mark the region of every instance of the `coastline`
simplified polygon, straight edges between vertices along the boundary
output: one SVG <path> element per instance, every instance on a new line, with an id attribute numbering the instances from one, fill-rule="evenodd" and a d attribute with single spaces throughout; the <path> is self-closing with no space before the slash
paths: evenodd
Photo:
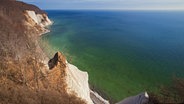
<path id="1" fill-rule="evenodd" d="M 16 103 L 17 104 L 46 104 L 104 104 L 131 104 L 147 102 L 152 104 L 184 102 L 183 98 L 184 86 L 184 79 L 180 79 L 179 76 L 183 76 L 182 72 L 183 65 L 179 67 L 181 63 L 177 56 L 182 57 L 182 52 L 181 47 L 178 47 L 178 41 L 180 44 L 184 41 L 172 39 L 177 42 L 176 46 L 172 44 L 166 44 L 174 46 L 168 48 L 177 53 L 177 55 L 173 57 L 164 57 L 165 54 L 170 56 L 170 51 L 164 47 L 159 42 L 163 33 L 167 34 L 167 40 L 172 34 L 162 31 L 162 26 L 171 26 L 169 21 L 162 22 L 162 18 L 158 24 L 164 24 L 160 27 L 149 21 L 149 25 L 145 25 L 148 19 L 137 16 L 138 18 L 132 18 L 128 21 L 120 15 L 120 20 L 114 18 L 114 14 L 110 15 L 103 15 L 101 19 L 99 20 L 100 15 L 91 14 L 87 10 L 87 15 L 80 15 L 76 13 L 62 12 L 60 13 L 48 12 L 48 14 L 34 5 L 27 4 L 21 1 L 7 0 L 2 0 L 0 3 L 0 22 L 1 26 L 0 31 L 1 35 L 0 42 L 0 55 L 1 59 L 0 63 L 1 67 L 0 74 L 0 104 Z M 150 47 L 147 43 L 149 39 L 145 37 L 141 38 L 136 38 L 140 31 L 135 31 L 147 28 L 147 27 L 151 26 L 150 35 L 153 36 L 154 31 L 159 29 L 159 38 L 154 39 L 158 41 L 152 41 L 158 43 L 162 47 L 156 47 L 159 46 L 154 44 L 150 45 L 153 50 L 148 50 Z M 182 28 L 182 24 L 178 24 L 179 17 L 177 20 L 177 26 L 173 26 L 171 30 L 176 30 Z M 56 21 L 55 25 L 48 17 L 50 13 L 51 18 Z M 121 25 L 125 23 L 126 21 L 127 23 L 122 32 Z M 155 49 L 159 53 L 159 57 L 153 54 Z M 121 37 L 119 35 L 124 34 L 124 30 L 131 30 Z M 151 57 L 148 55 L 142 53 L 148 53 L 151 51 Z M 174 75 L 171 82 L 170 76 L 170 74 Z M 145 44 L 137 44 L 137 42 L 145 42 Z M 142 35 L 145 36 L 145 31 L 141 31 Z M 137 28 L 137 26 L 140 21 L 141 26 Z M 159 63 L 159 67 L 153 62 Z M 103 18 L 109 16 L 113 18 Z M 118 48 L 119 46 L 128 48 Z M 148 65 L 149 67 L 143 67 L 144 65 Z M 97 24 L 101 22 L 102 20 L 102 25 Z M 177 36 L 178 31 L 174 32 Z M 127 44 L 121 43 L 122 41 L 126 43 L 127 40 Z M 161 53 L 158 49 L 162 48 Z M 136 26 L 136 28 L 131 28 L 132 26 Z M 139 52 L 141 47 L 143 50 Z M 169 58 L 173 59 L 171 62 Z M 165 60 L 159 60 L 163 58 Z M 154 18 L 152 18 L 154 23 Z M 111 43 L 108 39 L 112 41 Z"/>
<path id="2" fill-rule="evenodd" d="M 95 91 L 93 88 L 92 90 L 89 86 L 90 98 L 92 100 L 94 104 L 111 104 L 109 102 L 109 98 L 108 100 L 104 99 L 106 97 L 104 96 L 99 95 L 98 91 Z M 48 65 L 48 61 L 50 60 L 48 56 L 49 53 L 45 52 L 47 50 L 42 49 L 42 47 L 40 43 L 38 41 L 38 45 L 40 49 L 43 53 L 45 57 L 44 56 L 44 61 L 43 62 L 47 68 L 49 68 Z M 44 32 L 39 34 L 39 37 L 42 38 L 42 36 L 43 36 L 48 33 L 52 31 L 48 28 L 45 28 L 44 26 L 45 30 Z M 52 20 L 50 24 L 45 27 L 52 26 L 54 22 L 54 21 Z M 76 66 L 72 64 L 67 62 L 69 64 L 75 67 L 76 67 Z M 78 70 L 82 72 L 84 72 L 80 70 L 80 69 Z M 90 87 L 89 81 L 88 84 Z M 48 47 L 51 48 L 52 51 L 52 47 Z M 46 44 L 50 45 L 47 43 L 46 43 Z M 87 74 L 89 73 L 87 72 L 86 72 Z"/>

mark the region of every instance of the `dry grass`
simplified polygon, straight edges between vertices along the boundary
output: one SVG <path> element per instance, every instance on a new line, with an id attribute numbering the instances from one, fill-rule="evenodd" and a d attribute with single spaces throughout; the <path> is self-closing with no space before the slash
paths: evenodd
<path id="1" fill-rule="evenodd" d="M 18 2 L 14 0 L 0 0 L 0 58 L 0 104 L 85 104 L 85 102 L 74 94 L 70 94 L 66 93 L 66 86 L 64 73 L 63 69 L 55 69 L 48 73 L 44 72 L 43 62 L 44 58 L 42 51 L 39 51 L 38 43 L 37 38 L 38 40 L 38 33 L 40 33 L 39 29 L 36 29 L 36 27 L 26 26 L 25 23 L 27 19 L 25 15 L 25 10 L 33 10 L 37 13 L 46 13 L 41 10 L 35 6 L 26 4 L 21 2 Z"/>
<path id="2" fill-rule="evenodd" d="M 0 87 L 0 104 L 85 104 L 85 102 L 78 98 L 74 95 L 69 95 L 66 93 L 60 93 L 56 91 L 52 90 L 44 90 L 36 91 L 28 89 L 27 87 L 19 86 L 12 85 L 12 86 L 9 85 L 5 87 L 4 85 Z"/>
<path id="3" fill-rule="evenodd" d="M 42 68 L 41 64 L 34 60 L 32 59 L 30 62 L 30 58 L 23 60 L 16 61 L 12 59 L 9 58 L 9 60 L 0 62 L 0 104 L 85 104 L 85 102 L 74 94 L 69 94 L 66 92 L 65 73 L 61 67 L 57 67 L 50 72 L 45 75 L 38 69 Z"/>

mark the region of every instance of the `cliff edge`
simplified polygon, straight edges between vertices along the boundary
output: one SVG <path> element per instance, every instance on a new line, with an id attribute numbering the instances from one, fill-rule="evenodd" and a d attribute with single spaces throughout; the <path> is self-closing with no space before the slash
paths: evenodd
<path id="1" fill-rule="evenodd" d="M 61 71 L 61 75 L 56 75 L 59 76 L 63 76 L 63 84 L 64 82 L 66 92 L 70 94 L 74 94 L 82 99 L 86 101 L 87 104 L 93 104 L 93 103 L 90 97 L 90 91 L 88 83 L 88 76 L 87 72 L 80 71 L 78 68 L 73 65 L 68 63 L 65 58 L 63 54 L 59 52 L 57 52 L 54 56 L 49 62 L 48 64 L 49 66 L 50 71 L 48 72 L 51 72 L 59 70 Z"/>
<path id="2" fill-rule="evenodd" d="M 92 91 L 90 91 L 88 81 L 88 76 L 87 72 L 80 71 L 75 65 L 69 64 L 63 54 L 58 51 L 53 58 L 49 60 L 47 68 L 44 62 L 48 58 L 39 46 L 38 41 L 39 36 L 49 31 L 46 27 L 52 24 L 51 20 L 48 18 L 47 13 L 41 10 L 37 7 L 33 5 L 27 4 L 23 2 L 12 0 L 0 0 L 0 55 L 1 60 L 0 61 L 0 103 L 7 104 L 70 104 L 91 104 L 96 103 L 91 99 L 90 95 Z M 92 99 L 99 99 L 96 97 Z M 100 104 L 107 104 L 102 102 Z"/>
<path id="3" fill-rule="evenodd" d="M 45 66 L 43 62 L 47 57 L 39 46 L 38 41 L 39 35 L 49 31 L 45 28 L 52 23 L 49 19 L 46 13 L 35 6 L 18 1 L 12 0 L 0 0 L 0 37 L 1 35 L 0 42 L 0 59 L 1 57 L 0 64 L 0 103 L 3 104 L 71 104 L 69 103 L 76 104 L 84 104 L 87 102 L 82 99 L 74 94 L 68 94 L 66 91 L 65 77 L 63 75 L 62 68 L 55 71 L 51 71 Z"/>

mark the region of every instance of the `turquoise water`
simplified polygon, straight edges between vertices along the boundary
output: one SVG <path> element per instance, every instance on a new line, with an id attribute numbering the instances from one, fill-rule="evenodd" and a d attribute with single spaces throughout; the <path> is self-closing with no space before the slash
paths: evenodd
<path id="1" fill-rule="evenodd" d="M 62 51 L 70 62 L 75 65 L 80 69 L 88 72 L 91 85 L 106 93 L 110 97 L 118 101 L 128 96 L 137 94 L 144 91 L 158 91 L 159 86 L 170 84 L 173 77 L 184 77 L 184 12 L 180 11 L 47 11 L 50 19 L 54 21 L 54 23 L 50 28 L 51 32 L 43 36 L 43 40 L 48 42 L 56 51 Z"/>

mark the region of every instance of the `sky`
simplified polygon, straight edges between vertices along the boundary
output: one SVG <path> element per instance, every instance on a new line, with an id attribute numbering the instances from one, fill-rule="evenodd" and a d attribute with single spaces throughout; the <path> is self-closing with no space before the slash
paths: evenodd
<path id="1" fill-rule="evenodd" d="M 19 1 L 23 1 L 27 3 L 34 4 L 40 7 L 40 8 L 49 10 L 50 9 L 107 9 L 114 10 L 112 9 L 125 10 L 184 10 L 184 0 L 21 0 Z"/>

